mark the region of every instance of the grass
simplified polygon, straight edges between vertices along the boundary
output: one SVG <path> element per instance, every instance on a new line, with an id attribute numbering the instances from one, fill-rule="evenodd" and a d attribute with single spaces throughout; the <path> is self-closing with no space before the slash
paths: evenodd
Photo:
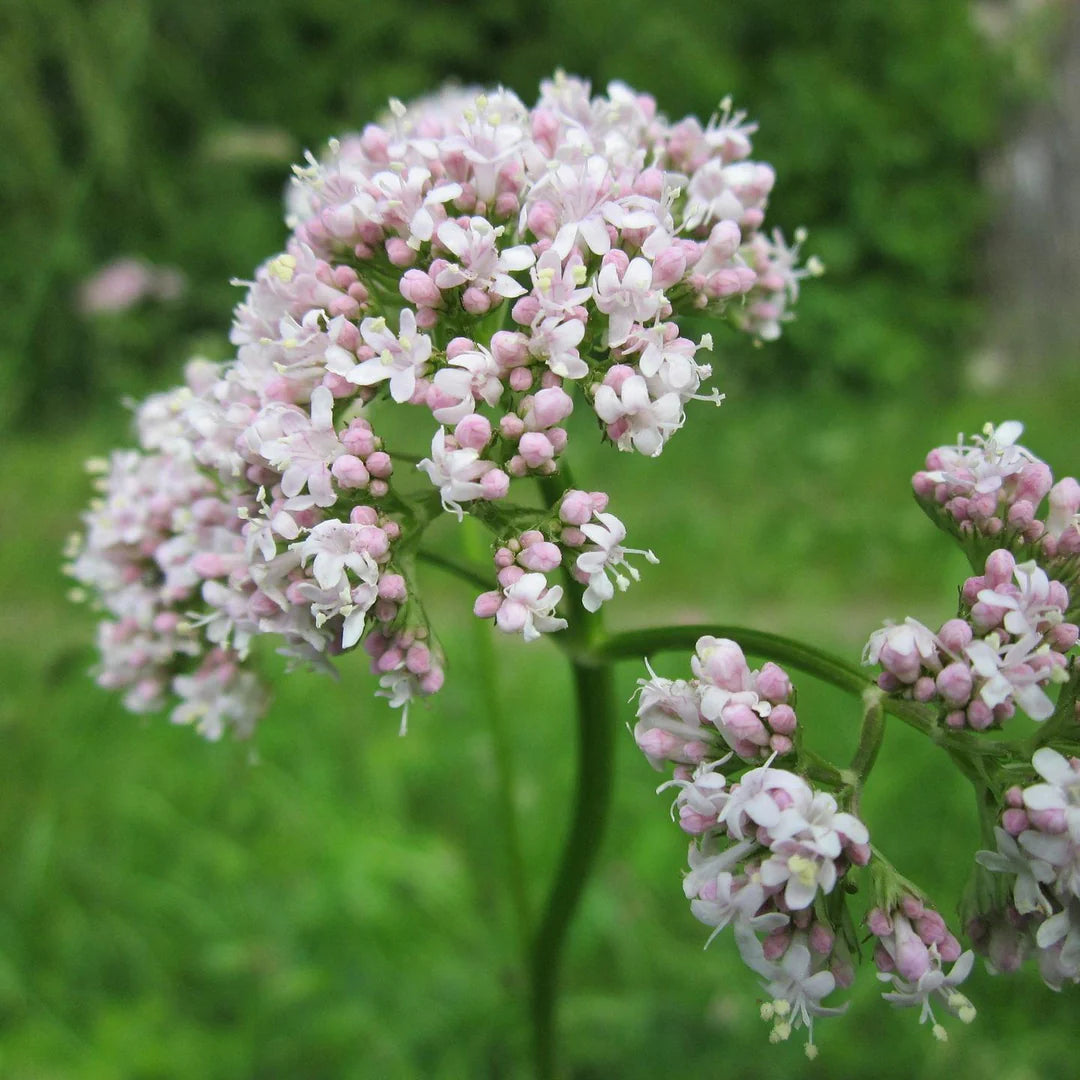
<path id="1" fill-rule="evenodd" d="M 503 771 L 484 701 L 498 700 L 508 729 L 521 836 L 525 901 L 535 914 L 555 864 L 574 772 L 569 680 L 555 648 L 492 638 L 471 616 L 468 590 L 432 569 L 425 580 L 451 666 L 446 688 L 428 711 L 417 710 L 403 740 L 359 659 L 344 663 L 338 683 L 302 673 L 276 679 L 276 703 L 252 743 L 209 745 L 158 718 L 136 719 L 90 681 L 92 616 L 66 603 L 59 552 L 89 490 L 77 463 L 119 441 L 114 423 L 96 418 L 67 434 L 29 437 L 4 445 L 5 604 L 0 616 L 0 808 L 0 1075 L 18 1080 L 280 1077 L 326 1078 L 511 1077 L 527 1074 L 524 990 L 499 798 Z M 608 489 L 635 542 L 654 547 L 663 562 L 609 609 L 617 628 L 671 620 L 739 622 L 804 637 L 852 656 L 884 617 L 945 618 L 965 564 L 911 503 L 906 481 L 926 449 L 992 419 L 1027 418 L 1029 445 L 1064 472 L 1077 470 L 1070 420 L 1078 382 L 1063 377 L 1018 391 L 927 402 L 916 387 L 886 402 L 856 401 L 823 391 L 801 398 L 739 393 L 717 415 L 702 407 L 655 463 L 595 446 L 582 416 L 573 437 L 579 481 Z M 560 1016 L 568 1074 L 579 1077 L 874 1075 L 926 1079 L 990 1071 L 1003 1080 L 1072 1075 L 1076 990 L 1053 996 L 1033 974 L 1007 980 L 977 973 L 969 987 L 981 1017 L 940 1046 L 907 1014 L 881 1004 L 870 971 L 861 972 L 848 1017 L 819 1024 L 820 1061 L 808 1064 L 798 1043 L 771 1048 L 757 1014 L 755 982 L 723 937 L 702 955 L 706 931 L 690 917 L 678 884 L 686 846 L 629 735 L 620 739 L 613 821 L 570 942 Z M 909 732 L 891 728 L 863 807 L 876 840 L 952 914 L 977 839 L 970 793 L 936 753 Z M 840 757 L 851 752 L 856 703 L 802 680 L 799 715 L 815 747 Z M 628 699 L 640 669 L 622 664 L 617 692 Z M 687 660 L 670 654 L 658 669 L 675 676 Z"/>

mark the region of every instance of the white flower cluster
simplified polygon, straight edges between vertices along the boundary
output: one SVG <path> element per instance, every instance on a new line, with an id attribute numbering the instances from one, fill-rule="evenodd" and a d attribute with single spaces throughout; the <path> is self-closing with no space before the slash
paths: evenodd
<path id="1" fill-rule="evenodd" d="M 1044 981 L 1056 990 L 1066 982 L 1080 983 L 1080 758 L 1067 758 L 1046 745 L 1035 752 L 1031 763 L 1042 782 L 1008 790 L 1001 828 L 996 828 L 997 852 L 980 851 L 975 858 L 989 871 L 1011 876 L 1010 902 L 1002 912 L 981 913 L 974 922 L 973 934 L 995 970 L 1014 971 L 1028 955 L 1036 954 Z"/>
<path id="2" fill-rule="evenodd" d="M 289 199 L 285 250 L 259 267 L 235 313 L 231 336 L 237 354 L 229 364 L 192 363 L 185 388 L 147 401 L 136 415 L 142 452 L 114 455 L 71 553 L 70 572 L 103 609 L 101 682 L 124 690 L 132 708 L 153 708 L 178 695 L 173 719 L 196 723 L 207 735 L 249 730 L 263 702 L 245 666 L 253 639 L 270 633 L 288 655 L 326 666 L 329 657 L 363 642 L 391 705 L 403 706 L 443 684 L 442 660 L 411 577 L 413 553 L 436 510 L 430 497 L 401 484 L 400 464 L 372 425 L 372 406 L 412 407 L 430 452 L 418 465 L 447 513 L 478 515 L 500 540 L 521 534 L 520 508 L 503 508 L 513 479 L 553 475 L 564 449 L 577 386 L 616 445 L 654 457 L 684 421 L 684 408 L 712 371 L 697 355 L 713 343 L 687 339 L 677 319 L 707 309 L 749 333 L 772 337 L 805 274 L 781 239 L 761 233 L 773 170 L 750 159 L 752 126 L 728 108 L 707 124 L 665 121 L 650 98 L 617 83 L 595 98 L 585 82 L 558 74 L 530 110 L 510 92 L 454 92 L 406 107 L 394 101 L 387 120 L 332 143 L 324 157 L 297 169 Z M 583 583 L 590 612 L 637 576 L 622 526 L 599 492 L 586 512 L 575 492 L 551 507 L 541 534 Z M 496 625 L 530 638 L 565 625 L 541 570 L 500 566 Z"/>

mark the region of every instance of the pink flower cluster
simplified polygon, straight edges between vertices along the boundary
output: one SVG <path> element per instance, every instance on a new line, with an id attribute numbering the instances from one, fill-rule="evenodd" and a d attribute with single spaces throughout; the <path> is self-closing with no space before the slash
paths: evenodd
<path id="1" fill-rule="evenodd" d="M 976 1014 L 974 1006 L 956 987 L 970 975 L 974 960 L 973 952 L 964 952 L 938 912 L 926 906 L 923 900 L 909 893 L 888 909 L 874 908 L 867 914 L 866 924 L 875 939 L 874 960 L 881 980 L 890 984 L 894 988 L 881 996 L 896 1007 L 920 1007 L 920 1024 L 930 1021 L 935 1038 L 945 1041 L 947 1032 L 934 1018 L 931 999 L 937 997 L 951 1013 L 965 1023 L 973 1022 Z M 946 962 L 953 965 L 947 975 L 943 967 Z"/>
<path id="2" fill-rule="evenodd" d="M 999 909 L 976 914 L 968 930 L 994 970 L 1014 971 L 1033 953 L 1037 958 L 1042 976 L 1049 986 L 1058 990 L 1066 982 L 1080 983 L 1080 757 L 1066 757 L 1045 745 L 1034 753 L 1031 764 L 1042 781 L 1022 788 L 1016 784 L 1007 790 L 1000 828 L 996 828 L 997 852 L 981 851 L 975 857 L 990 872 L 1006 875 L 1011 885 L 1008 898 Z"/>
<path id="3" fill-rule="evenodd" d="M 443 684 L 442 660 L 411 573 L 423 531 L 441 509 L 459 519 L 472 512 L 497 536 L 498 590 L 477 601 L 477 610 L 528 639 L 566 625 L 556 609 L 563 591 L 543 576 L 561 563 L 585 585 L 584 604 L 592 612 L 637 577 L 621 521 L 607 513 L 604 494 L 570 491 L 523 533 L 521 509 L 506 502 L 513 481 L 553 475 L 566 448 L 576 386 L 619 448 L 657 456 L 711 371 L 697 356 L 712 340 L 691 341 L 679 326 L 682 315 L 707 311 L 752 334 L 771 338 L 806 273 L 780 238 L 761 234 L 773 170 L 750 159 L 752 126 L 728 107 L 708 123 L 665 121 L 651 99 L 617 83 L 595 98 L 585 82 L 558 74 L 531 110 L 508 91 L 448 93 L 407 107 L 395 101 L 385 122 L 331 143 L 325 156 L 297 169 L 286 210 L 291 233 L 282 252 L 259 267 L 235 313 L 231 336 L 236 356 L 225 366 L 193 361 L 184 388 L 145 401 L 136 414 L 142 451 L 114 455 L 71 555 L 70 572 L 103 609 L 101 682 L 124 690 L 132 708 L 156 708 L 178 695 L 173 717 L 216 737 L 227 727 L 248 732 L 263 702 L 248 668 L 252 641 L 271 634 L 287 656 L 327 667 L 329 657 L 363 643 L 391 705 L 403 707 Z M 406 475 L 379 435 L 378 405 L 411 407 L 430 452 Z"/>
<path id="4" fill-rule="evenodd" d="M 1071 599 L 1063 583 L 1052 579 L 1033 561 L 1018 564 L 1009 549 L 996 549 L 987 557 L 984 574 L 966 579 L 961 594 L 961 616 L 946 621 L 936 633 L 910 617 L 898 625 L 890 624 L 872 634 L 863 653 L 863 662 L 880 664 L 884 670 L 877 680 L 882 689 L 939 706 L 949 727 L 982 730 L 1010 719 L 1018 705 L 1034 720 L 1046 720 L 1055 708 L 1044 688 L 1067 679 L 1067 654 L 1077 641 L 1078 625 L 1065 619 Z"/>
<path id="5" fill-rule="evenodd" d="M 727 747 L 748 762 L 792 751 L 797 719 L 790 702 L 794 692 L 789 678 L 779 666 L 769 661 L 761 669 L 752 672 L 739 645 L 734 641 L 707 636 L 699 639 L 691 663 L 694 678 L 688 681 L 663 679 L 650 670 L 650 678 L 639 680 L 638 722 L 633 732 L 638 745 L 655 769 L 661 769 L 668 763 L 693 766 L 718 757 Z"/>
<path id="6" fill-rule="evenodd" d="M 965 446 L 962 435 L 955 446 L 937 447 L 926 456 L 926 470 L 915 473 L 912 482 L 917 499 L 933 519 L 979 551 L 1005 546 L 1017 552 L 1023 551 L 1070 585 L 1076 581 L 1080 560 L 1080 483 L 1071 476 L 1055 482 L 1050 467 L 1017 443 L 1024 426 L 1015 420 L 996 426 L 989 424 Z M 1044 499 L 1047 505 L 1044 518 L 1039 516 Z"/>
<path id="7" fill-rule="evenodd" d="M 740 647 L 731 640 L 704 637 L 698 640 L 691 681 L 661 679 L 653 673 L 641 680 L 635 740 L 654 768 L 674 763 L 674 778 L 659 789 L 678 788 L 672 811 L 682 829 L 693 837 L 683 891 L 696 918 L 714 929 L 709 941 L 731 924 L 744 962 L 762 977 L 771 1000 L 762 1015 L 773 1022 L 772 1040 L 786 1039 L 794 1028 L 807 1027 L 811 1054 L 813 1018 L 843 1011 L 820 1003 L 837 985 L 848 986 L 854 977 L 849 944 L 826 919 L 821 898 L 832 893 L 850 866 L 865 866 L 871 855 L 867 827 L 856 816 L 841 809 L 834 795 L 815 789 L 797 773 L 772 766 L 778 752 L 792 752 L 796 719 L 789 703 L 794 691 L 785 672 L 772 662 L 751 672 Z M 768 760 L 731 782 L 718 770 L 737 755 L 736 771 L 750 761 Z"/>

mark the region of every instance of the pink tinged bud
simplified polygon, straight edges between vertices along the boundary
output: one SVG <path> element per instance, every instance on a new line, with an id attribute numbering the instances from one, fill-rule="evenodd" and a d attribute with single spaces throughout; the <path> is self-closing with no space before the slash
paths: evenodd
<path id="1" fill-rule="evenodd" d="M 374 508 L 369 506 L 355 506 L 350 513 L 350 523 L 363 526 L 367 525 L 372 526 L 377 524 L 378 516 Z"/>
<path id="2" fill-rule="evenodd" d="M 904 978 L 915 982 L 929 970 L 931 961 L 927 947 L 912 931 L 906 919 L 897 917 L 894 924 L 895 940 L 895 960 L 897 972 Z"/>
<path id="3" fill-rule="evenodd" d="M 395 645 L 388 648 L 376 659 L 374 666 L 377 671 L 384 673 L 398 669 L 403 665 L 404 657 L 401 649 Z"/>
<path id="4" fill-rule="evenodd" d="M 1054 580 L 1049 583 L 1048 598 L 1049 603 L 1053 604 L 1063 612 L 1067 610 L 1069 606 L 1069 595 L 1068 591 L 1062 582 Z"/>
<path id="5" fill-rule="evenodd" d="M 811 928 L 808 939 L 810 949 L 822 956 L 828 955 L 832 950 L 835 939 L 833 932 L 824 924 L 817 922 Z"/>
<path id="6" fill-rule="evenodd" d="M 972 702 L 967 706 L 966 713 L 968 723 L 974 730 L 984 730 L 990 727 L 994 719 L 993 710 L 980 699 Z"/>
<path id="7" fill-rule="evenodd" d="M 492 355 L 500 366 L 504 368 L 513 368 L 529 362 L 528 339 L 518 331 L 497 331 L 492 337 L 490 347 Z"/>
<path id="8" fill-rule="evenodd" d="M 509 475 L 501 469 L 491 469 L 482 476 L 480 482 L 482 489 L 482 498 L 488 501 L 494 501 L 504 498 L 508 493 L 510 481 Z"/>
<path id="9" fill-rule="evenodd" d="M 355 550 L 369 554 L 375 560 L 386 554 L 389 549 L 389 540 L 384 530 L 377 526 L 365 525 L 360 528 L 353 543 Z"/>
<path id="10" fill-rule="evenodd" d="M 720 719 L 725 729 L 733 738 L 750 743 L 756 748 L 768 745 L 768 733 L 757 714 L 746 705 L 729 705 L 722 711 Z"/>
<path id="11" fill-rule="evenodd" d="M 362 488 L 366 486 L 370 479 L 369 473 L 363 462 L 358 458 L 352 455 L 343 455 L 336 459 L 331 467 L 331 472 L 334 477 L 343 488 L 350 489 Z"/>
<path id="12" fill-rule="evenodd" d="M 948 651 L 955 654 L 961 654 L 966 646 L 972 641 L 974 635 L 971 627 L 965 620 L 957 619 L 952 619 L 944 623 L 938 634 L 938 638 Z"/>
<path id="13" fill-rule="evenodd" d="M 533 383 L 533 373 L 527 368 L 523 367 L 519 367 L 511 370 L 508 378 L 508 382 L 511 389 L 518 392 L 523 392 L 529 390 Z"/>
<path id="14" fill-rule="evenodd" d="M 874 908 L 867 913 L 866 920 L 867 926 L 872 934 L 877 937 L 882 938 L 888 936 L 892 931 L 892 922 L 887 913 L 882 908 Z"/>
<path id="15" fill-rule="evenodd" d="M 686 257 L 684 251 L 678 246 L 672 245 L 660 253 L 653 262 L 652 284 L 654 288 L 665 289 L 680 281 L 686 270 Z"/>
<path id="16" fill-rule="evenodd" d="M 927 702 L 934 698 L 936 694 L 936 687 L 934 679 L 928 676 L 922 676 L 916 680 L 913 686 L 912 693 L 915 700 L 921 702 Z"/>
<path id="17" fill-rule="evenodd" d="M 912 478 L 912 487 L 915 493 L 919 498 L 924 500 L 932 498 L 935 492 L 936 484 L 929 476 L 926 472 L 917 472 Z"/>
<path id="18" fill-rule="evenodd" d="M 706 643 L 703 649 L 702 641 L 697 642 L 702 673 L 717 686 L 728 691 L 737 692 L 741 690 L 749 676 L 749 670 L 743 652 L 736 642 L 728 639 L 707 639 L 701 639 Z"/>
<path id="19" fill-rule="evenodd" d="M 525 572 L 521 567 L 514 565 L 500 570 L 497 575 L 497 579 L 500 585 L 504 588 L 508 588 L 524 576 Z"/>
<path id="20" fill-rule="evenodd" d="M 1014 785 L 1006 791 L 1004 796 L 1006 805 L 1013 808 L 1022 808 L 1024 804 L 1023 801 L 1023 789 L 1018 785 Z"/>
<path id="21" fill-rule="evenodd" d="M 1046 833 L 1057 835 L 1065 832 L 1068 825 L 1064 809 L 1059 808 L 1042 810 L 1028 810 L 1028 818 L 1033 829 Z"/>
<path id="22" fill-rule="evenodd" d="M 1006 549 L 998 549 L 990 553 L 986 561 L 985 578 L 987 587 L 994 589 L 1012 582 L 1016 561 L 1011 552 Z"/>
<path id="23" fill-rule="evenodd" d="M 181 620 L 179 615 L 173 612 L 161 612 L 153 619 L 152 624 L 154 630 L 159 633 L 169 633 L 175 629 L 179 624 Z M 278 610 L 276 605 L 273 605 L 274 610 Z M 266 594 L 255 594 L 264 596 Z M 254 595 L 251 600 L 254 601 Z"/>
<path id="24" fill-rule="evenodd" d="M 1037 506 L 1053 487 L 1053 477 L 1049 466 L 1042 462 L 1031 462 L 1022 469 L 1014 491 L 1014 499 L 1018 501 L 1022 500 Z"/>
<path id="25" fill-rule="evenodd" d="M 1021 809 L 1010 808 L 1003 813 L 1002 818 L 1002 826 L 1006 832 L 1015 837 L 1018 836 L 1029 827 L 1029 821 L 1027 813 Z"/>
<path id="26" fill-rule="evenodd" d="M 401 268 L 409 266 L 416 260 L 416 253 L 403 239 L 397 236 L 388 238 L 384 245 L 388 258 L 392 265 Z"/>
<path id="27" fill-rule="evenodd" d="M 792 689 L 790 680 L 782 668 L 770 661 L 765 663 L 758 674 L 756 686 L 759 695 L 772 703 L 777 704 L 787 701 Z M 775 725 L 770 716 L 770 725 L 774 730 L 778 730 Z"/>
<path id="28" fill-rule="evenodd" d="M 445 680 L 445 671 L 440 667 L 436 667 L 421 677 L 419 684 L 421 691 L 426 695 L 437 693 L 443 687 Z"/>
<path id="29" fill-rule="evenodd" d="M 1053 648 L 1061 652 L 1066 652 L 1075 645 L 1080 635 L 1080 629 L 1076 624 L 1068 623 L 1061 623 L 1048 630 L 1047 639 Z"/>
<path id="30" fill-rule="evenodd" d="M 960 944 L 953 935 L 947 934 L 945 938 L 938 944 L 938 949 L 941 960 L 946 963 L 953 963 L 960 957 L 962 950 Z"/>
<path id="31" fill-rule="evenodd" d="M 520 325 L 529 326 L 540 313 L 541 307 L 539 299 L 530 293 L 519 298 L 514 304 L 511 310 L 512 319 Z"/>
<path id="32" fill-rule="evenodd" d="M 544 370 L 541 375 L 540 380 L 541 387 L 545 389 L 561 387 L 562 383 L 561 377 L 551 370 Z"/>
<path id="33" fill-rule="evenodd" d="M 501 591 L 491 591 L 480 594 L 475 600 L 473 610 L 475 615 L 481 618 L 489 618 L 494 617 L 501 607 L 504 597 Z"/>
<path id="34" fill-rule="evenodd" d="M 513 478 L 520 478 L 526 476 L 529 468 L 524 458 L 518 454 L 514 454 L 506 463 L 506 470 Z"/>
<path id="35" fill-rule="evenodd" d="M 891 673 L 886 671 L 881 673 L 876 680 L 878 687 L 883 690 L 890 693 L 900 689 L 903 684 Z"/>
<path id="36" fill-rule="evenodd" d="M 507 413 L 499 420 L 499 429 L 504 438 L 511 440 L 516 440 L 525 432 L 525 425 L 521 418 L 513 414 Z"/>
<path id="37" fill-rule="evenodd" d="M 427 307 L 417 307 L 416 316 L 416 323 L 418 328 L 427 330 L 432 328 L 438 323 L 438 313 L 435 308 Z"/>
<path id="38" fill-rule="evenodd" d="M 604 385 L 610 386 L 617 394 L 621 392 L 622 385 L 629 378 L 636 374 L 635 369 L 627 365 L 617 364 L 608 369 L 603 380 Z"/>
<path id="39" fill-rule="evenodd" d="M 923 915 L 915 921 L 915 929 L 921 941 L 927 945 L 939 944 L 946 940 L 950 935 L 943 919 L 939 913 L 933 910 L 925 910 Z"/>
<path id="40" fill-rule="evenodd" d="M 1010 507 L 1007 516 L 1007 520 L 1010 527 L 1018 529 L 1026 529 L 1034 522 L 1034 505 L 1027 501 L 1020 501 Z"/>
<path id="41" fill-rule="evenodd" d="M 778 755 L 783 755 L 791 752 L 794 747 L 793 741 L 787 736 L 774 734 L 769 738 L 768 747 L 770 750 Z"/>
<path id="42" fill-rule="evenodd" d="M 556 569 L 561 563 L 561 552 L 556 544 L 545 541 L 530 546 L 524 549 L 517 558 L 518 563 L 529 570 L 546 573 Z"/>
<path id="43" fill-rule="evenodd" d="M 583 525 L 591 519 L 594 509 L 594 501 L 589 493 L 577 489 L 567 492 L 562 501 L 559 508 L 559 517 L 564 523 L 576 526 Z"/>
<path id="44" fill-rule="evenodd" d="M 344 398 L 353 396 L 356 392 L 356 387 L 343 377 L 333 372 L 328 372 L 323 375 L 322 385 L 331 391 L 332 396 L 336 398 Z"/>
<path id="45" fill-rule="evenodd" d="M 527 226 L 536 237 L 554 237 L 558 224 L 558 215 L 556 209 L 550 204 L 539 200 L 531 207 L 527 216 Z"/>
<path id="46" fill-rule="evenodd" d="M 461 447 L 480 451 L 487 445 L 491 438 L 492 432 L 490 421 L 482 415 L 473 413 L 466 416 L 457 424 L 454 430 L 454 435 Z"/>
<path id="47" fill-rule="evenodd" d="M 534 428 L 548 428 L 560 423 L 572 413 L 574 405 L 571 396 L 558 386 L 540 390 L 531 400 L 525 414 L 525 421 L 528 426 Z"/>
<path id="48" fill-rule="evenodd" d="M 360 420 L 354 420 L 342 434 L 341 440 L 348 453 L 362 459 L 371 454 L 375 448 L 375 436 L 367 422 Z"/>
<path id="49" fill-rule="evenodd" d="M 907 894 L 902 897 L 900 904 L 900 909 L 904 915 L 909 919 L 913 919 L 921 917 L 925 911 L 925 905 L 919 898 L 911 894 Z"/>
<path id="50" fill-rule="evenodd" d="M 635 740 L 640 750 L 649 758 L 660 760 L 668 760 L 681 755 L 682 740 L 673 734 L 658 728 L 651 728 L 639 734 L 635 733 Z"/>
<path id="51" fill-rule="evenodd" d="M 381 479 L 385 479 L 391 476 L 393 471 L 393 467 L 390 455 L 382 451 L 376 451 L 367 457 L 365 464 L 369 473 L 374 477 Z"/>
<path id="52" fill-rule="evenodd" d="M 452 339 L 448 344 L 446 348 L 446 355 L 448 360 L 454 359 L 458 356 L 468 352 L 472 352 L 476 350 L 476 343 L 465 337 L 459 336 Z"/>
<path id="53" fill-rule="evenodd" d="M 428 647 L 417 642 L 408 648 L 405 657 L 405 667 L 414 674 L 423 675 L 431 669 L 431 656 Z"/>
<path id="54" fill-rule="evenodd" d="M 368 486 L 368 490 L 371 495 L 376 498 L 381 498 L 388 494 L 389 490 L 389 486 L 387 482 L 383 480 L 373 479 Z"/>
<path id="55" fill-rule="evenodd" d="M 717 820 L 716 816 L 705 816 L 693 811 L 689 806 L 683 805 L 679 810 L 679 826 L 687 833 L 691 835 L 701 835 L 708 832 L 715 827 Z"/>
<path id="56" fill-rule="evenodd" d="M 792 932 L 785 927 L 772 932 L 766 936 L 762 943 L 764 957 L 771 962 L 778 960 L 784 955 L 790 945 Z"/>
<path id="57" fill-rule="evenodd" d="M 258 590 L 250 596 L 249 604 L 252 614 L 257 617 L 268 617 L 281 613 L 281 608 L 277 602 L 260 590 Z"/>
<path id="58" fill-rule="evenodd" d="M 847 844 L 844 850 L 850 862 L 856 866 L 866 866 L 869 862 L 872 856 L 872 849 L 869 843 Z"/>
<path id="59" fill-rule="evenodd" d="M 768 718 L 769 727 L 778 734 L 788 736 L 794 733 L 797 723 L 795 711 L 788 705 L 782 704 L 774 707 Z"/>
<path id="60" fill-rule="evenodd" d="M 936 679 L 936 687 L 938 692 L 947 704 L 954 707 L 965 706 L 970 699 L 973 683 L 971 671 L 967 664 L 958 661 L 945 667 L 938 675 Z"/>
<path id="61" fill-rule="evenodd" d="M 630 258 L 626 252 L 618 248 L 614 248 L 605 254 L 601 262 L 601 266 L 614 266 L 621 280 L 630 264 Z"/>
<path id="62" fill-rule="evenodd" d="M 529 468 L 534 469 L 540 468 L 554 457 L 554 448 L 544 434 L 539 432 L 527 432 L 521 436 L 518 446 L 519 453 Z"/>
<path id="63" fill-rule="evenodd" d="M 515 553 L 506 547 L 501 547 L 495 552 L 494 559 L 494 563 L 497 570 L 502 569 L 515 564 Z"/>
<path id="64" fill-rule="evenodd" d="M 405 601 L 407 594 L 407 589 L 404 577 L 398 574 L 392 573 L 380 576 L 377 587 L 379 598 L 400 603 Z"/>
<path id="65" fill-rule="evenodd" d="M 461 299 L 462 306 L 469 313 L 477 316 L 486 314 L 492 305 L 492 298 L 482 290 L 474 286 L 470 286 L 464 292 Z"/>

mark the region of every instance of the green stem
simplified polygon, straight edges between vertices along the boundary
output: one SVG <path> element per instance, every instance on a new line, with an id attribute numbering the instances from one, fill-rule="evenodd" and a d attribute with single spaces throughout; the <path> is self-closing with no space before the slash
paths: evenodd
<path id="1" fill-rule="evenodd" d="M 607 817 L 612 787 L 615 739 L 618 728 L 613 711 L 613 684 L 611 664 L 597 666 L 572 660 L 578 730 L 578 777 L 569 831 L 556 876 L 541 921 L 533 939 L 529 969 L 536 1076 L 540 1080 L 547 1080 L 555 1074 L 555 1009 L 560 957 L 568 929 L 599 850 Z"/>
<path id="2" fill-rule="evenodd" d="M 431 565 L 438 567 L 470 584 L 478 587 L 483 591 L 490 591 L 494 586 L 494 581 L 486 577 L 479 571 L 449 556 L 427 549 L 421 548 L 415 553 L 418 559 Z"/>
<path id="3" fill-rule="evenodd" d="M 881 747 L 884 735 L 884 707 L 885 695 L 879 688 L 864 690 L 863 698 L 865 707 L 858 745 L 849 770 L 856 775 L 858 788 L 861 788 L 873 767 Z"/>

